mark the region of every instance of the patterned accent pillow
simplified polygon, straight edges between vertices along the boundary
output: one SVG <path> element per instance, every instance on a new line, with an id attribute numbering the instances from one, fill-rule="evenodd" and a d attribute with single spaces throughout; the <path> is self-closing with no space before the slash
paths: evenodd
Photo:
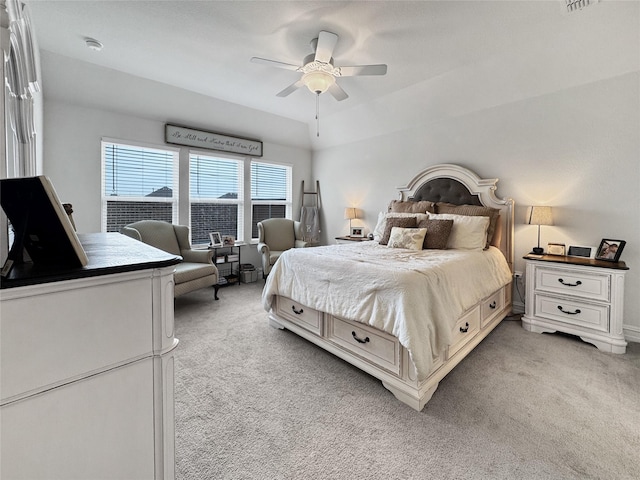
<path id="1" fill-rule="evenodd" d="M 403 213 L 435 213 L 435 204 L 430 201 L 406 201 L 392 200 L 388 207 L 388 212 Z"/>
<path id="2" fill-rule="evenodd" d="M 450 219 L 446 220 L 426 219 L 428 220 L 423 220 L 417 223 L 417 228 L 426 228 L 427 232 L 424 240 L 423 249 L 446 249 L 448 240 L 451 233 L 454 221 Z"/>
<path id="3" fill-rule="evenodd" d="M 414 250 L 422 250 L 424 239 L 427 233 L 427 228 L 410 228 L 392 227 L 390 236 L 387 247 L 392 248 L 402 248 Z"/>
<path id="4" fill-rule="evenodd" d="M 498 221 L 500 211 L 494 208 L 476 205 L 458 205 L 442 202 L 438 202 L 436 205 L 437 214 L 450 214 L 470 216 L 482 216 L 490 218 L 489 226 L 487 230 L 487 238 L 484 250 L 487 250 L 492 243 Z"/>
<path id="5" fill-rule="evenodd" d="M 390 217 L 386 219 L 386 224 L 384 233 L 382 237 L 379 242 L 382 245 L 387 245 L 391 234 L 392 227 L 411 228 L 415 228 L 417 223 L 416 218 L 414 217 Z"/>

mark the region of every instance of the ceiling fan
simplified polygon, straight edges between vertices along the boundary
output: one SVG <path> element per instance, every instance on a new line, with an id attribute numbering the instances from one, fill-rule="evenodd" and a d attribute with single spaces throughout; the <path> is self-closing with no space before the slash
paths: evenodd
<path id="1" fill-rule="evenodd" d="M 305 86 L 318 96 L 328 90 L 336 100 L 341 101 L 347 99 L 348 95 L 336 82 L 337 77 L 368 75 L 385 75 L 387 71 L 387 65 L 383 64 L 355 66 L 334 66 L 332 55 L 339 38 L 337 34 L 326 31 L 320 31 L 319 35 L 310 42 L 313 52 L 305 57 L 301 66 L 281 62 L 257 57 L 252 57 L 250 62 L 262 64 L 295 71 L 302 73 L 301 78 L 277 94 L 280 97 L 285 97 L 301 87 Z"/>

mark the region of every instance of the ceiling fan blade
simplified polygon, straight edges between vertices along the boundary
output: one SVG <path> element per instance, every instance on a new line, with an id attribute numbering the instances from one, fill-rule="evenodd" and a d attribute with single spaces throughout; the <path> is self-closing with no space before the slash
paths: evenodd
<path id="1" fill-rule="evenodd" d="M 298 81 L 290 85 L 276 95 L 276 96 L 281 97 L 285 97 L 289 95 L 304 85 L 302 81 L 298 79 Z"/>
<path id="2" fill-rule="evenodd" d="M 254 63 L 262 64 L 279 68 L 296 71 L 300 68 L 299 66 L 267 59 L 257 57 L 253 57 L 249 60 Z"/>
<path id="3" fill-rule="evenodd" d="M 378 64 L 376 65 L 348 66 L 343 66 L 339 67 L 341 76 L 349 76 L 372 75 L 385 75 L 387 72 L 387 65 L 383 64 Z"/>
<path id="4" fill-rule="evenodd" d="M 348 95 L 337 83 L 333 83 L 328 89 L 329 93 L 331 93 L 334 98 L 339 101 L 345 100 L 348 96 Z"/>
<path id="5" fill-rule="evenodd" d="M 324 31 L 320 31 L 317 41 L 315 60 L 321 62 L 328 64 L 333 54 L 334 49 L 337 43 L 338 37 L 335 33 Z"/>

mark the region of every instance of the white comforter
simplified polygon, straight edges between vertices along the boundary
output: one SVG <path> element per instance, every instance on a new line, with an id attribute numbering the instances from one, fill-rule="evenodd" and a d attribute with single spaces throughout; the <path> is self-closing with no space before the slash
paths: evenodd
<path id="1" fill-rule="evenodd" d="M 463 313 L 475 304 L 511 281 L 511 274 L 503 254 L 495 246 L 485 251 L 441 250 L 426 250 L 416 251 L 382 246 L 374 241 L 353 244 L 291 249 L 283 253 L 269 274 L 263 292 L 263 306 L 269 312 L 275 294 L 284 296 L 309 307 L 346 319 L 365 323 L 394 335 L 409 352 L 420 380 L 428 376 L 434 359 L 450 344 L 452 328 Z"/>

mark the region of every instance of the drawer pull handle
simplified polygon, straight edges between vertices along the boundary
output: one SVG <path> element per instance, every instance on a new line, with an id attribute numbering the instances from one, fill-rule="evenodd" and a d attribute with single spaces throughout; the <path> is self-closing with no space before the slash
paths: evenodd
<path id="1" fill-rule="evenodd" d="M 573 287 L 581 285 L 583 283 L 579 280 L 575 282 L 577 283 L 569 283 L 565 282 L 562 278 L 559 278 L 558 281 L 563 285 Z"/>
<path id="2" fill-rule="evenodd" d="M 573 312 L 567 311 L 562 308 L 560 305 L 556 307 L 563 313 L 570 315 L 575 315 L 581 313 L 581 309 L 577 309 Z"/>
<path id="3" fill-rule="evenodd" d="M 304 310 L 301 308 L 298 310 L 297 311 L 294 305 L 292 305 L 292 311 L 297 315 L 298 315 L 302 314 Z"/>
<path id="4" fill-rule="evenodd" d="M 369 337 L 365 337 L 365 339 L 358 338 L 358 337 L 355 331 L 352 331 L 352 335 L 353 337 L 357 342 L 362 344 L 367 343 L 370 341 Z"/>
<path id="5" fill-rule="evenodd" d="M 495 301 L 493 302 L 489 305 L 490 310 L 491 309 L 495 309 L 497 305 L 496 301 Z"/>
<path id="6" fill-rule="evenodd" d="M 460 332 L 464 333 L 468 332 L 469 328 L 469 324 L 467 321 L 465 324 L 465 327 L 460 327 Z"/>

